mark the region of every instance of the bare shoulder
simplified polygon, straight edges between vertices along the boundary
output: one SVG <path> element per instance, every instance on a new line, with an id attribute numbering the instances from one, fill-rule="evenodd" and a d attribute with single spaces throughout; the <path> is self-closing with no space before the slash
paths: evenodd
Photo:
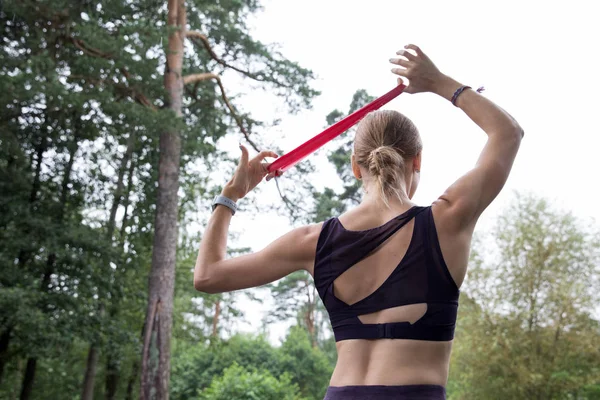
<path id="1" fill-rule="evenodd" d="M 432 203 L 432 212 L 439 243 L 443 258 L 454 281 L 459 288 L 462 285 L 467 269 L 473 230 L 470 226 L 464 226 L 460 221 L 456 221 L 457 215 L 453 211 L 449 203 L 441 198 Z"/>
<path id="2" fill-rule="evenodd" d="M 311 246 L 312 244 L 316 245 L 321 232 L 322 228 L 324 222 L 320 222 L 313 224 L 307 225 L 297 228 L 292 231 L 294 233 L 295 239 L 305 246 Z"/>
<path id="3" fill-rule="evenodd" d="M 312 276 L 314 271 L 314 262 L 316 253 L 316 249 L 323 225 L 324 222 L 321 222 L 313 224 L 307 225 L 299 228 L 298 238 L 297 236 L 299 248 L 303 253 L 307 255 L 307 262 L 306 269 Z"/>
<path id="4" fill-rule="evenodd" d="M 298 265 L 298 269 L 304 269 L 308 271 L 312 274 L 314 269 L 314 261 L 316 253 L 316 248 L 323 224 L 321 221 L 320 223 L 312 224 L 299 227 L 292 230 L 275 241 L 263 251 L 265 258 L 271 260 L 279 260 L 287 262 L 295 260 Z"/>

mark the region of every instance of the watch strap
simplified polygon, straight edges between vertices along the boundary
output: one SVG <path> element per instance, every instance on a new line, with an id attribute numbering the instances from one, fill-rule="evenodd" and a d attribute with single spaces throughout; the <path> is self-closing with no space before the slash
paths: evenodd
<path id="1" fill-rule="evenodd" d="M 228 207 L 231 211 L 233 216 L 237 210 L 237 203 L 223 195 L 217 195 L 214 199 L 212 205 L 212 210 L 214 211 L 217 205 L 222 205 Z"/>

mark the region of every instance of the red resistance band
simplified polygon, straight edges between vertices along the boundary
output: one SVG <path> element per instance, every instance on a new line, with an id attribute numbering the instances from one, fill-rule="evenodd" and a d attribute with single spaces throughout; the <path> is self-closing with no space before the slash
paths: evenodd
<path id="1" fill-rule="evenodd" d="M 368 113 L 381 107 L 402 93 L 406 86 L 401 84 L 392 90 L 346 117 L 329 127 L 319 134 L 315 136 L 291 151 L 276 159 L 268 168 L 269 172 L 280 170 L 284 171 L 290 168 L 324 145 L 350 128 L 363 118 Z"/>

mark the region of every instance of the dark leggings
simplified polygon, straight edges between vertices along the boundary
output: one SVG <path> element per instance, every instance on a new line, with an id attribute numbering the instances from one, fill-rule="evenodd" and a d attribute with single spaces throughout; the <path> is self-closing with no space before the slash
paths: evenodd
<path id="1" fill-rule="evenodd" d="M 388 386 L 378 385 L 376 386 L 342 386 L 338 387 L 330 386 L 327 390 L 324 400 L 446 400 L 445 389 L 443 386 L 433 385 L 416 385 Z"/>

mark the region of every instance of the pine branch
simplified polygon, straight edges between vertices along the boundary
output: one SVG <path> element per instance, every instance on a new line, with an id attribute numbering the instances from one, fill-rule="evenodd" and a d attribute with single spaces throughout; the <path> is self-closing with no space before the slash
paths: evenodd
<path id="1" fill-rule="evenodd" d="M 110 80 L 100 79 L 76 74 L 72 74 L 66 77 L 68 79 L 80 79 L 98 86 L 102 85 L 107 86 L 111 86 L 122 93 L 129 95 L 133 100 L 142 105 L 154 111 L 157 111 L 157 107 L 149 101 L 147 97 L 135 89 L 125 85 L 116 83 Z"/>
<path id="2" fill-rule="evenodd" d="M 143 105 L 147 107 L 152 109 L 153 111 L 157 111 L 157 109 L 147 97 L 142 93 L 134 89 L 132 89 L 134 92 L 136 96 L 136 100 Z M 130 77 L 130 74 L 125 67 L 123 67 L 119 69 L 128 81 L 129 81 Z"/>
<path id="3" fill-rule="evenodd" d="M 275 83 L 280 86 L 285 87 L 289 87 L 287 86 L 269 79 L 265 79 L 264 75 L 253 73 L 249 71 L 241 69 L 230 64 L 221 58 L 213 51 L 212 47 L 209 42 L 207 36 L 197 31 L 186 31 L 186 37 L 195 44 L 199 46 L 198 40 L 200 41 L 202 46 L 206 49 L 209 54 L 216 62 L 225 67 L 236 71 L 254 80 L 262 82 L 271 82 Z"/>
<path id="4" fill-rule="evenodd" d="M 290 213 L 290 214 L 294 220 L 298 209 L 306 213 L 307 211 L 287 198 L 282 192 L 279 185 L 279 178 L 275 177 L 275 181 L 278 192 L 286 207 Z"/>
<path id="5" fill-rule="evenodd" d="M 183 81 L 184 85 L 195 83 L 206 80 L 213 79 L 217 81 L 219 87 L 221 92 L 222 98 L 237 124 L 240 129 L 244 135 L 248 143 L 258 152 L 260 152 L 260 150 L 256 144 L 250 139 L 248 131 L 244 127 L 241 120 L 235 111 L 228 98 L 221 80 L 219 76 L 213 73 L 199 73 L 197 74 L 191 74 L 183 77 Z"/>
<path id="6" fill-rule="evenodd" d="M 71 37 L 69 38 L 76 47 L 86 54 L 93 57 L 97 57 L 111 60 L 115 60 L 114 59 L 113 55 L 103 52 L 100 50 L 87 45 L 82 40 L 74 38 L 75 37 Z"/>
<path id="7" fill-rule="evenodd" d="M 128 91 L 134 95 L 130 96 L 138 103 L 155 111 L 157 111 L 157 107 L 142 93 L 136 89 L 125 86 L 112 83 L 105 80 L 99 80 L 81 76 L 79 77 L 96 83 L 102 83 L 114 86 L 124 91 Z M 69 36 L 71 37 L 67 37 L 75 46 L 85 54 L 92 57 L 105 59 L 114 61 L 116 59 L 112 54 L 104 52 L 88 45 L 83 41 L 79 39 Z M 125 77 L 129 81 L 131 76 L 125 67 L 122 67 L 118 69 Z"/>

